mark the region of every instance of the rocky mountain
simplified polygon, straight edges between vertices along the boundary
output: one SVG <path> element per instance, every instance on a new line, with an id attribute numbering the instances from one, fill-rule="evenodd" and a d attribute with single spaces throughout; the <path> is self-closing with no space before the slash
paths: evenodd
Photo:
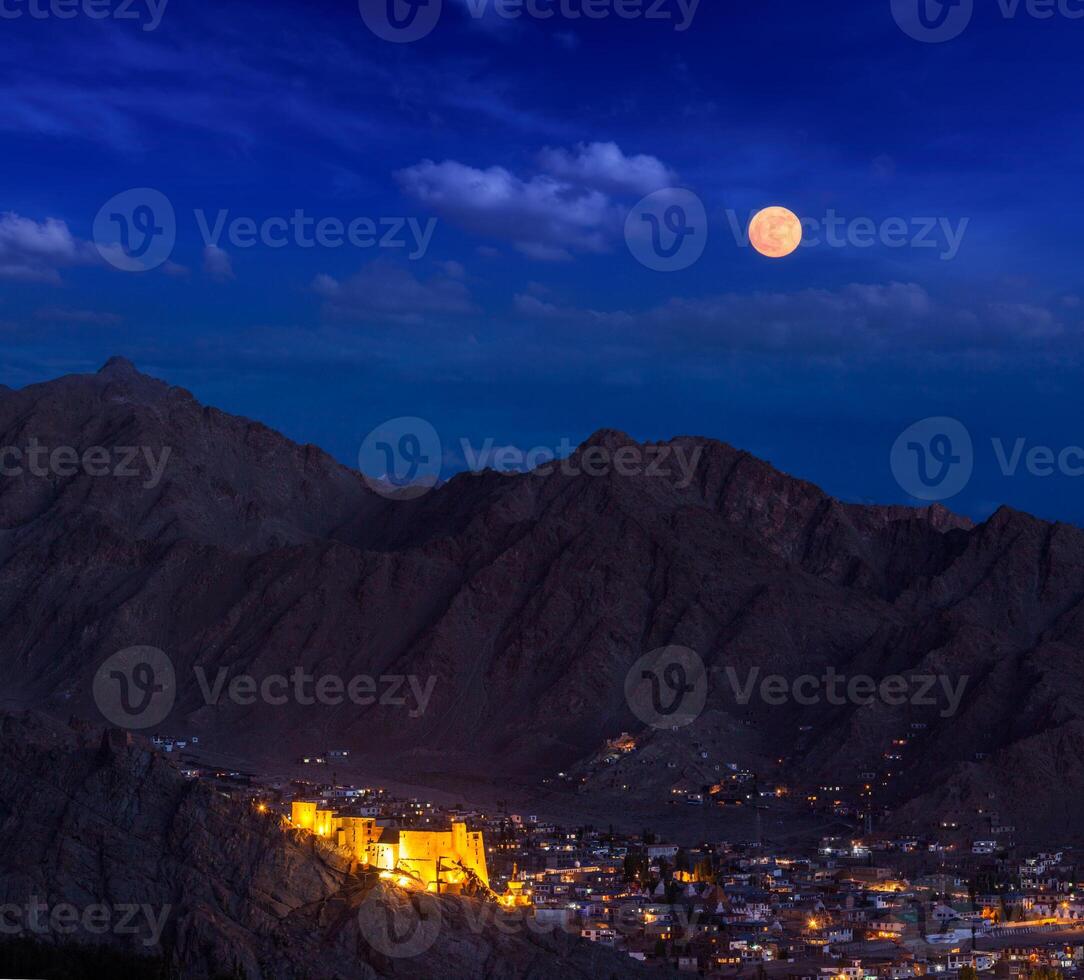
<path id="1" fill-rule="evenodd" d="M 949 809 L 971 832 L 989 831 L 992 813 L 1022 834 L 1068 834 L 1081 824 L 1084 778 L 1084 532 L 1003 508 L 979 526 L 936 506 L 919 510 L 846 504 L 725 443 L 687 436 L 646 448 L 614 430 L 599 432 L 576 451 L 573 466 L 511 476 L 490 472 L 460 475 L 416 500 L 391 500 L 315 448 L 298 446 L 264 426 L 203 407 L 191 396 L 114 359 L 96 375 L 72 376 L 0 395 L 0 446 L 103 447 L 141 447 L 136 477 L 90 475 L 83 466 L 0 478 L 0 655 L 11 701 L 100 719 L 91 693 L 96 670 L 117 650 L 144 644 L 164 650 L 176 670 L 177 698 L 167 726 L 254 758 L 280 758 L 342 744 L 360 761 L 423 780 L 451 773 L 532 780 L 578 764 L 623 730 L 658 738 L 625 696 L 626 677 L 641 654 L 675 643 L 695 651 L 706 666 L 704 709 L 677 736 L 709 779 L 730 759 L 795 786 L 869 782 L 899 825 L 921 825 Z M 297 696 L 207 699 L 216 681 L 250 674 L 257 682 L 298 668 L 313 676 L 370 677 L 376 704 L 303 704 Z M 830 668 L 847 679 L 909 677 L 904 698 L 829 697 L 826 685 L 792 687 L 804 675 L 822 679 Z M 621 451 L 693 461 L 690 470 L 586 473 L 593 458 L 615 459 Z M 759 685 L 770 674 L 785 678 L 783 699 Z M 636 755 L 616 764 L 636 782 Z"/>
<path id="2" fill-rule="evenodd" d="M 381 977 L 477 978 L 486 980 L 641 977 L 648 972 L 626 956 L 558 930 L 533 929 L 510 918 L 496 923 L 492 906 L 457 896 L 420 895 L 367 879 L 338 852 L 312 836 L 285 829 L 277 816 L 227 798 L 204 782 L 186 780 L 165 757 L 121 732 L 83 725 L 65 726 L 34 715 L 0 715 L 0 897 L 6 933 L 71 945 L 104 946 L 164 964 L 186 979 L 228 976 L 281 980 L 321 977 L 360 980 Z"/>

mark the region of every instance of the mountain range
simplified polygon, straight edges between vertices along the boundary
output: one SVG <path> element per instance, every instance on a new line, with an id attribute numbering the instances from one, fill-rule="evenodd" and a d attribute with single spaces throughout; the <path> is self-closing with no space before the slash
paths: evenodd
<path id="1" fill-rule="evenodd" d="M 95 672 L 116 651 L 145 644 L 166 652 L 177 672 L 176 704 L 163 726 L 254 760 L 274 761 L 341 745 L 357 764 L 422 782 L 457 777 L 535 785 L 564 771 L 583 772 L 580 792 L 610 793 L 639 779 L 650 794 L 674 780 L 673 759 L 692 782 L 719 780 L 732 764 L 793 788 L 871 785 L 889 827 L 920 829 L 950 816 L 972 835 L 1011 825 L 1017 838 L 1067 838 L 1080 831 L 1084 797 L 1084 530 L 1003 508 L 978 525 L 939 506 L 920 508 L 845 503 L 722 441 L 684 436 L 659 445 L 697 462 L 689 474 L 547 471 L 462 473 L 416 499 L 396 499 L 314 446 L 301 446 L 259 423 L 226 414 L 114 357 L 96 374 L 67 376 L 18 390 L 0 389 L 0 447 L 18 447 L 21 472 L 0 477 L 0 647 L 8 703 L 101 721 L 92 694 Z M 295 671 L 346 678 L 414 678 L 427 703 L 334 704 L 207 702 L 207 684 Z M 706 704 L 680 731 L 647 725 L 624 693 L 630 669 L 644 653 L 673 645 L 690 649 L 705 664 Z M 846 678 L 935 678 L 933 705 L 765 698 L 758 682 L 772 674 L 793 682 L 831 670 Z M 32 447 L 104 448 L 95 474 L 66 462 L 37 476 L 26 463 Z M 573 455 L 660 452 L 607 429 L 591 436 Z M 622 731 L 634 735 L 638 750 L 598 769 L 588 764 Z"/>

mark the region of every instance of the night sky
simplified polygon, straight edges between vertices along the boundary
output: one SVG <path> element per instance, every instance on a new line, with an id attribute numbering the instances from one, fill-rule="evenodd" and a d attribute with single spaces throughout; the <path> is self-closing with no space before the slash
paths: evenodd
<path id="1" fill-rule="evenodd" d="M 1084 524 L 1084 454 L 1047 467 L 1030 449 L 1084 446 L 1080 368 L 1084 314 L 1081 57 L 1084 46 L 1084 0 L 989 0 L 942 9 L 937 0 L 825 2 L 661 2 L 656 18 L 599 17 L 566 17 L 558 0 L 536 0 L 553 18 L 502 16 L 482 0 L 444 0 L 440 20 L 423 39 L 397 44 L 376 36 L 354 2 L 134 2 L 121 18 L 121 0 L 98 0 L 98 20 L 78 1 L 0 0 L 0 338 L 0 382 L 14 387 L 98 367 L 114 353 L 226 410 L 253 417 L 354 465 L 364 436 L 386 418 L 414 415 L 429 420 L 442 438 L 448 473 L 463 465 L 460 443 L 556 447 L 607 426 L 646 440 L 698 434 L 731 442 L 850 501 L 912 502 L 890 466 L 890 450 L 908 425 L 935 415 L 959 420 L 973 439 L 974 475 L 945 505 L 981 519 L 1003 503 L 1047 517 Z M 695 194 L 707 216 L 703 254 L 686 267 L 664 272 L 638 261 L 625 238 L 627 217 L 647 194 Z M 751 212 L 777 204 L 822 227 L 817 243 L 775 261 L 741 242 Z M 150 270 L 131 272 L 121 245 L 101 231 L 128 221 L 132 241 L 151 228 Z M 358 228 L 357 241 L 311 243 L 321 218 Z M 958 36 L 914 39 L 920 1 L 926 21 Z M 1008 453 L 1023 446 L 1015 476 L 1003 474 L 994 440 Z M 245 248 L 245 228 L 271 220 L 273 232 Z M 154 207 L 164 198 L 175 213 L 176 242 Z M 243 222 L 213 241 L 220 212 Z M 829 244 L 823 222 L 839 219 L 844 230 Z M 313 223 L 299 233 L 287 225 L 297 211 Z M 576 12 L 595 0 L 562 0 Z"/>

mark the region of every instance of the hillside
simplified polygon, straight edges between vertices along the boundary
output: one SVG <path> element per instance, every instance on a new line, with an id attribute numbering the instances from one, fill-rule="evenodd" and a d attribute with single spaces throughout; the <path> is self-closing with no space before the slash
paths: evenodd
<path id="1" fill-rule="evenodd" d="M 691 481 L 656 475 L 463 474 L 414 501 L 387 500 L 317 448 L 298 446 L 258 423 L 226 415 L 114 358 L 97 375 L 75 376 L 0 394 L 0 446 L 148 446 L 150 460 L 167 459 L 158 479 L 20 475 L 0 481 L 0 650 L 10 701 L 100 719 L 90 693 L 97 667 L 117 650 L 145 644 L 164 650 L 175 665 L 179 695 L 168 725 L 253 758 L 282 758 L 341 744 L 361 760 L 414 777 L 451 773 L 532 781 L 578 763 L 621 731 L 646 731 L 623 694 L 627 673 L 641 654 L 673 643 L 694 649 L 707 666 L 707 707 L 679 736 L 685 746 L 703 745 L 714 766 L 729 758 L 792 783 L 851 782 L 873 770 L 895 821 L 920 824 L 948 808 L 982 831 L 995 804 L 1001 820 L 1043 837 L 1080 826 L 1084 779 L 1080 750 L 1084 721 L 1084 532 L 1003 508 L 978 527 L 944 510 L 849 505 L 722 442 L 685 436 L 666 444 L 698 460 Z M 297 666 L 314 675 L 412 675 L 432 692 L 423 712 L 394 705 L 207 704 L 196 676 L 287 673 Z M 930 706 L 737 702 L 732 678 L 821 675 L 830 667 L 847 676 L 931 675 L 948 685 Z M 625 434 L 604 430 L 576 452 L 637 447 Z M 909 743 L 889 762 L 894 739 Z"/>

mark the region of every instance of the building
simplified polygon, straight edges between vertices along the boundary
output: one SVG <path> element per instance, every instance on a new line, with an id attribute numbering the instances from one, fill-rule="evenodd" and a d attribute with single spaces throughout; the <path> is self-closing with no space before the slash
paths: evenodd
<path id="1" fill-rule="evenodd" d="M 468 831 L 465 823 L 453 821 L 449 831 L 401 830 L 379 825 L 374 817 L 338 815 L 314 802 L 293 801 L 290 822 L 297 829 L 313 833 L 350 852 L 360 863 L 387 873 L 401 875 L 401 884 L 411 884 L 428 891 L 457 892 L 470 883 L 488 891 L 489 881 L 482 831 Z"/>

